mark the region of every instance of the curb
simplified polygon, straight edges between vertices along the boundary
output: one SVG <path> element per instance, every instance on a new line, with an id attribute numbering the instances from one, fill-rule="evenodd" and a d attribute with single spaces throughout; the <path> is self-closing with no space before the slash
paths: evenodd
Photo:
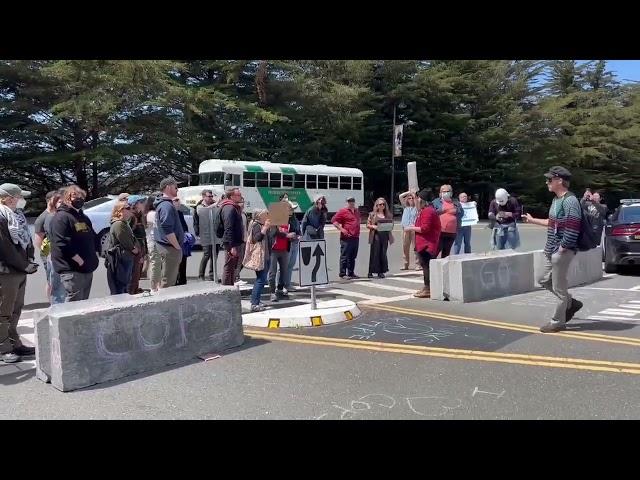
<path id="1" fill-rule="evenodd" d="M 354 302 L 346 300 L 336 299 L 337 300 L 319 301 L 317 310 L 312 310 L 310 305 L 305 305 L 265 311 L 261 312 L 249 313 L 242 315 L 243 321 L 243 326 L 259 327 L 272 329 L 281 328 L 304 327 L 315 327 L 343 322 L 352 320 L 363 314 Z"/>

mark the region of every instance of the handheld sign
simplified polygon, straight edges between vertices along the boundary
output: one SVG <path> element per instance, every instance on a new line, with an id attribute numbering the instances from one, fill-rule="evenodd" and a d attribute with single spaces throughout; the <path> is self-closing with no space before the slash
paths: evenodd
<path id="1" fill-rule="evenodd" d="M 272 225 L 283 225 L 288 224 L 289 220 L 289 204 L 286 202 L 274 202 L 269 205 L 269 218 Z"/>
<path id="2" fill-rule="evenodd" d="M 408 186 L 410 191 L 418 192 L 419 190 L 417 172 L 416 162 L 408 162 L 407 165 L 408 182 Z"/>
<path id="3" fill-rule="evenodd" d="M 326 240 L 301 240 L 299 243 L 299 261 L 299 285 L 303 287 L 308 286 L 321 285 L 328 284 L 328 273 L 326 261 Z"/>

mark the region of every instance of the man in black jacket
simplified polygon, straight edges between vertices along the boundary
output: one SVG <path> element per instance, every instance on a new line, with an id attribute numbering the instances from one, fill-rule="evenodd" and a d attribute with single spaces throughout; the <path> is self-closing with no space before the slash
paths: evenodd
<path id="1" fill-rule="evenodd" d="M 17 329 L 18 322 L 23 308 L 26 284 L 26 274 L 36 273 L 38 265 L 34 260 L 34 250 L 29 231 L 27 221 L 22 212 L 25 202 L 24 197 L 30 196 L 30 192 L 23 191 L 19 186 L 12 184 L 2 184 L 0 188 L 0 361 L 7 363 L 14 363 L 20 361 L 22 355 L 34 355 L 35 348 L 22 345 Z"/>
<path id="2" fill-rule="evenodd" d="M 234 188 L 228 191 L 226 199 L 220 203 L 221 213 L 220 213 L 224 229 L 224 233 L 222 243 L 226 253 L 223 274 L 223 285 L 234 285 L 235 281 L 235 273 L 239 261 L 243 261 L 239 257 L 240 255 L 239 248 L 243 242 L 244 232 L 244 228 L 242 222 L 242 216 L 238 205 L 242 200 L 242 195 L 239 188 Z"/>
<path id="3" fill-rule="evenodd" d="M 54 270 L 59 274 L 67 294 L 66 302 L 85 300 L 89 298 L 92 283 L 93 273 L 97 268 L 99 262 L 97 253 L 100 249 L 100 245 L 90 220 L 82 211 L 86 196 L 86 192 L 76 185 L 65 187 L 62 202 L 51 222 L 51 259 Z"/>

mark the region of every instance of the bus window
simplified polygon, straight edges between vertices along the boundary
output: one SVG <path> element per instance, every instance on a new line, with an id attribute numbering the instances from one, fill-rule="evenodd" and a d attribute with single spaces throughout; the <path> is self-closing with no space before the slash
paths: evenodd
<path id="1" fill-rule="evenodd" d="M 351 183 L 351 177 L 344 176 L 340 176 L 340 189 L 343 190 L 351 190 L 352 186 Z"/>
<path id="2" fill-rule="evenodd" d="M 329 189 L 338 189 L 338 177 L 336 176 L 330 176 L 329 179 Z"/>
<path id="3" fill-rule="evenodd" d="M 328 177 L 325 175 L 318 175 L 318 182 L 317 180 L 318 185 L 317 189 L 327 189 L 328 181 Z"/>
<path id="4" fill-rule="evenodd" d="M 256 185 L 256 173 L 254 172 L 244 172 L 243 177 L 243 186 L 246 187 L 255 187 Z"/>
<path id="5" fill-rule="evenodd" d="M 301 174 L 296 174 L 294 178 L 295 182 L 294 183 L 294 188 L 300 188 L 304 189 L 305 187 L 305 175 Z"/>
<path id="6" fill-rule="evenodd" d="M 283 174 L 282 179 L 282 187 L 285 188 L 293 188 L 293 175 L 287 174 Z"/>
<path id="7" fill-rule="evenodd" d="M 316 175 L 307 175 L 306 178 L 306 188 L 309 189 L 316 189 L 317 187 Z"/>
<path id="8" fill-rule="evenodd" d="M 207 173 L 200 173 L 200 185 L 224 185 L 224 172 L 209 172 Z"/>
<path id="9" fill-rule="evenodd" d="M 268 187 L 268 173 L 266 172 L 258 172 L 257 175 L 257 187 Z"/>
<path id="10" fill-rule="evenodd" d="M 232 177 L 233 186 L 237 186 L 237 187 L 241 186 L 241 180 L 240 182 L 241 176 L 237 174 L 233 174 Z"/>
<path id="11" fill-rule="evenodd" d="M 362 188 L 362 178 L 360 177 L 353 177 L 353 190 L 361 190 Z"/>
<path id="12" fill-rule="evenodd" d="M 269 185 L 270 188 L 281 188 L 281 173 L 270 173 L 269 176 L 270 176 Z"/>

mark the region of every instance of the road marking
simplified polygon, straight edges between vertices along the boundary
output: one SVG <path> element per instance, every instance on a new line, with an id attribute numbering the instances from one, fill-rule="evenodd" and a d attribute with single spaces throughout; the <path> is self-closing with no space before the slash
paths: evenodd
<path id="1" fill-rule="evenodd" d="M 399 313 L 402 313 L 430 318 L 435 318 L 463 323 L 468 323 L 509 330 L 520 331 L 533 334 L 542 334 L 538 327 L 511 323 L 494 321 L 448 314 L 437 312 L 421 311 L 388 305 L 382 306 L 371 306 L 367 308 Z M 583 340 L 587 340 L 626 345 L 640 346 L 640 338 L 615 336 L 582 332 L 569 332 L 565 331 L 553 334 L 553 337 L 562 337 Z"/>
<path id="2" fill-rule="evenodd" d="M 640 310 L 640 305 L 636 304 L 621 304 L 620 307 L 628 309 L 636 310 Z"/>
<path id="3" fill-rule="evenodd" d="M 362 302 L 358 302 L 358 305 L 364 305 L 381 304 L 390 303 L 407 300 L 414 298 L 414 294 L 407 294 L 409 295 L 404 295 L 393 297 L 386 297 L 388 298 L 382 297 L 377 299 L 371 300 L 367 300 Z"/>
<path id="4" fill-rule="evenodd" d="M 640 293 L 640 291 L 636 290 L 629 289 L 615 288 L 593 287 L 577 287 L 574 289 L 579 290 L 591 290 L 612 291 L 617 291 L 632 292 L 636 292 Z"/>
<path id="5" fill-rule="evenodd" d="M 420 284 L 424 286 L 424 281 L 423 279 L 403 278 L 399 277 L 397 278 L 393 278 L 393 280 L 397 281 L 401 281 L 411 283 Z"/>
<path id="6" fill-rule="evenodd" d="M 391 277 L 410 276 L 422 276 L 423 274 L 422 270 L 413 270 L 415 271 L 411 271 L 396 273 L 391 275 Z"/>
<path id="7" fill-rule="evenodd" d="M 355 291 L 349 291 L 341 289 L 333 289 L 325 290 L 325 292 L 337 295 L 349 296 L 361 298 L 368 300 L 375 300 L 380 299 L 380 296 L 371 295 Z"/>
<path id="8" fill-rule="evenodd" d="M 620 309 L 612 308 L 611 308 L 598 312 L 606 315 L 609 314 L 615 315 L 630 316 L 635 316 L 638 312 Z"/>
<path id="9" fill-rule="evenodd" d="M 626 373 L 640 375 L 640 364 L 632 363 L 597 360 L 519 354 L 515 353 L 490 352 L 470 350 L 405 345 L 382 342 L 361 341 L 294 334 L 277 333 L 245 329 L 245 333 L 252 338 L 324 346 L 417 355 L 445 358 L 535 366 L 593 371 L 600 372 Z"/>
<path id="10" fill-rule="evenodd" d="M 586 318 L 589 320 L 604 320 L 613 321 L 634 322 L 639 322 L 640 320 L 640 319 L 634 319 L 627 317 L 623 317 L 610 315 L 606 316 L 602 315 L 593 315 Z"/>
<path id="11" fill-rule="evenodd" d="M 630 288 L 631 291 L 640 291 L 640 285 Z"/>
<path id="12" fill-rule="evenodd" d="M 353 285 L 357 285 L 382 289 L 387 290 L 400 292 L 405 293 L 415 293 L 416 289 L 410 289 L 399 287 L 378 283 L 362 281 L 357 281 L 352 283 Z"/>

